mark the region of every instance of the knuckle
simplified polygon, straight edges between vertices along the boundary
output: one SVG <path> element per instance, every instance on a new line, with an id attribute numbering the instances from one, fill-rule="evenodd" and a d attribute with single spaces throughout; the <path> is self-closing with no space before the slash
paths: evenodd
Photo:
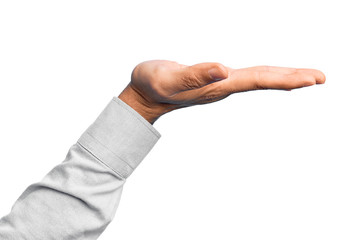
<path id="1" fill-rule="evenodd" d="M 254 89 L 260 89 L 258 90 L 264 89 L 264 87 L 261 82 L 261 77 L 262 79 L 261 72 L 262 71 L 256 71 L 254 72 L 254 76 L 253 80 L 254 78 L 253 85 Z"/>
<path id="2" fill-rule="evenodd" d="M 201 86 L 201 82 L 199 78 L 193 73 L 192 74 L 191 72 L 186 75 L 182 77 L 182 81 L 181 81 L 184 88 L 189 89 L 193 89 L 200 88 Z"/>
<path id="3" fill-rule="evenodd" d="M 225 93 L 224 90 L 221 85 L 217 85 L 219 86 L 209 87 L 208 91 L 206 91 L 200 98 L 201 103 L 203 101 L 207 102 L 219 100 L 224 98 L 230 95 L 231 93 L 229 92 Z"/>

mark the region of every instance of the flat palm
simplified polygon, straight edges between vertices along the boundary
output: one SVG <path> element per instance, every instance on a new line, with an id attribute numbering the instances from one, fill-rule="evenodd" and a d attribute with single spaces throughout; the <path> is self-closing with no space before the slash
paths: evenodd
<path id="1" fill-rule="evenodd" d="M 321 84 L 325 82 L 325 76 L 321 71 L 313 69 L 306 69 L 266 66 L 261 66 L 237 69 L 226 67 L 218 63 L 202 63 L 189 66 L 183 65 L 173 61 L 161 60 L 151 60 L 139 64 L 133 71 L 130 86 L 150 103 L 159 104 L 165 104 L 168 108 L 174 109 L 193 105 L 209 103 L 221 100 L 234 93 L 262 89 L 274 89 L 289 90 L 317 84 Z M 217 68 L 224 79 L 219 81 L 215 81 L 209 76 L 207 70 L 213 68 Z"/>

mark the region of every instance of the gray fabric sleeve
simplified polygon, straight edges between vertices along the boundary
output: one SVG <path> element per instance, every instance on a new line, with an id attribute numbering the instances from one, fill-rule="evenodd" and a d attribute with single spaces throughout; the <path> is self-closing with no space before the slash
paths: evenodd
<path id="1" fill-rule="evenodd" d="M 124 183 L 157 142 L 161 135 L 155 128 L 133 109 L 117 97 L 113 97 L 109 103 L 96 119 L 70 148 L 63 162 L 54 167 L 41 181 L 28 186 L 13 205 L 9 214 L 0 219 L 0 240 L 14 239 L 19 240 L 25 239 L 30 240 L 68 240 L 97 239 L 114 217 L 119 203 Z"/>

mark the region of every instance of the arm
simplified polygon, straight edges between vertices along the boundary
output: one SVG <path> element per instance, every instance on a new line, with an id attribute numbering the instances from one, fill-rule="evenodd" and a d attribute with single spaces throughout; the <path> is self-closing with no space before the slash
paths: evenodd
<path id="1" fill-rule="evenodd" d="M 65 240 L 76 239 L 97 239 L 114 217 L 120 198 L 125 181 L 157 142 L 161 135 L 152 125 L 160 116 L 173 110 L 194 105 L 214 102 L 225 98 L 233 93 L 245 91 L 270 88 L 288 90 L 325 82 L 325 77 L 319 70 L 272 67 L 258 67 L 239 69 L 228 68 L 218 63 L 204 63 L 188 66 L 164 60 L 142 62 L 132 72 L 131 81 L 117 98 L 113 98 L 100 115 L 69 150 L 64 161 L 52 169 L 40 182 L 30 185 L 23 193 L 14 204 L 9 214 L 0 219 L 0 239 L 61 239 Z"/>
<path id="2" fill-rule="evenodd" d="M 114 97 L 95 121 L 81 136 L 75 144 L 71 146 L 64 161 L 55 167 L 40 181 L 29 186 L 21 195 L 12 207 L 11 212 L 0 220 L 0 239 L 4 240 L 13 239 L 19 240 L 24 239 L 64 240 L 97 239 L 114 217 L 120 198 L 125 181 L 152 148 L 161 136 L 157 130 L 139 114 L 118 98 Z"/>

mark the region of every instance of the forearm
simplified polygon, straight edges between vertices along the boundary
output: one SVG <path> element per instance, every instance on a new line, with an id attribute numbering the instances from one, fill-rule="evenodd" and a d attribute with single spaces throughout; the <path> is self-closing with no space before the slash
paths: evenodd
<path id="1" fill-rule="evenodd" d="M 40 181 L 29 186 L 16 201 L 8 215 L 0 219 L 0 239 L 4 240 L 13 239 L 61 239 L 65 240 L 82 239 L 97 239 L 114 217 L 120 198 L 124 184 L 126 180 L 152 148 L 161 136 L 159 132 L 140 115 L 115 96 L 95 121 L 82 135 L 77 142 L 69 150 L 64 161 L 55 167 Z"/>

